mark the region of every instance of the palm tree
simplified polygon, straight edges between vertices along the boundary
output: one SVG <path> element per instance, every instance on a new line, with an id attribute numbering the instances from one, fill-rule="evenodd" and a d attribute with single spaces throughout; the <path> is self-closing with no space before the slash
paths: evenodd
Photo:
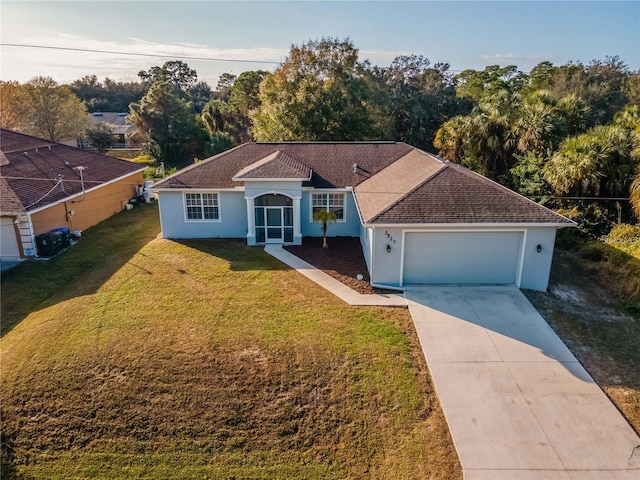
<path id="1" fill-rule="evenodd" d="M 636 216 L 640 219 L 640 167 L 638 167 L 637 172 L 631 185 L 630 190 L 630 202 Z"/>
<path id="2" fill-rule="evenodd" d="M 314 214 L 313 217 L 314 222 L 322 222 L 323 238 L 323 248 L 328 248 L 327 241 L 326 233 L 327 229 L 327 224 L 331 222 L 336 223 L 337 219 L 336 215 L 326 209 L 322 209 Z"/>
<path id="3" fill-rule="evenodd" d="M 547 92 L 543 90 L 532 92 L 523 102 L 520 113 L 515 125 L 515 133 L 518 138 L 517 149 L 520 153 L 534 152 L 540 154 L 544 154 L 547 149 L 552 147 L 552 136 L 555 129 L 556 115 L 554 103 Z"/>
<path id="4" fill-rule="evenodd" d="M 447 159 L 455 163 L 461 163 L 464 156 L 464 137 L 465 121 L 467 117 L 457 116 L 446 121 L 436 133 L 434 141 L 434 146 L 439 149 L 439 154 L 442 158 Z"/>

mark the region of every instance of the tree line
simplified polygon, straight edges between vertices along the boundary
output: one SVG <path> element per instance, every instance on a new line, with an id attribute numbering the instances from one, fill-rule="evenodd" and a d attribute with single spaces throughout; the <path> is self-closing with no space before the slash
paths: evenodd
<path id="1" fill-rule="evenodd" d="M 629 196 L 640 211 L 640 72 L 631 71 L 618 56 L 586 63 L 572 62 L 558 66 L 543 61 L 526 74 L 514 66 L 489 66 L 480 71 L 471 69 L 455 74 L 445 62 L 432 65 L 427 58 L 417 55 L 399 56 L 386 68 L 359 59 L 359 52 L 351 40 L 328 38 L 292 46 L 286 59 L 274 72 L 250 71 L 238 75 L 223 74 L 214 89 L 198 79 L 196 71 L 180 60 L 138 72 L 139 82 L 98 81 L 97 76 L 88 76 L 66 85 L 58 85 L 50 78 L 37 78 L 23 85 L 13 82 L 0 82 L 2 125 L 59 141 L 60 135 L 79 134 L 82 116 L 94 111 L 128 111 L 148 154 L 169 166 L 180 166 L 225 150 L 247 141 L 331 141 L 386 140 L 402 141 L 460 163 L 552 207 L 562 206 L 557 197 L 620 198 Z M 579 205 L 582 214 L 589 209 L 592 216 L 609 217 L 615 213 L 611 204 L 591 203 Z M 52 125 L 54 117 L 60 117 L 60 125 Z"/>

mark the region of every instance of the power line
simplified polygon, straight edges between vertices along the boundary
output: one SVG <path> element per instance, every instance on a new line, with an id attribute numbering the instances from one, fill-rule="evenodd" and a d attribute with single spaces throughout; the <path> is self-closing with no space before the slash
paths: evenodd
<path id="1" fill-rule="evenodd" d="M 0 43 L 0 46 L 24 48 L 47 49 L 52 50 L 71 51 L 120 55 L 146 57 L 169 58 L 178 58 L 194 60 L 222 62 L 245 63 L 272 64 L 279 64 L 282 62 L 276 61 L 257 60 L 235 59 L 221 58 L 192 56 L 178 55 L 160 54 L 124 52 L 105 50 L 82 48 L 65 47 L 41 45 L 20 44 L 8 43 Z"/>

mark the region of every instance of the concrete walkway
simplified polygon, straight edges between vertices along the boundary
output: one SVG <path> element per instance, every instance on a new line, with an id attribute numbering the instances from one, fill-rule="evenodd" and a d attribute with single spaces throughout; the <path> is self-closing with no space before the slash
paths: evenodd
<path id="1" fill-rule="evenodd" d="M 396 294 L 361 294 L 353 290 L 337 280 L 306 262 L 298 257 L 283 249 L 281 245 L 273 244 L 265 245 L 265 251 L 290 267 L 296 270 L 308 278 L 335 295 L 350 305 L 355 306 L 374 306 L 407 307 L 407 301 L 402 293 Z"/>
<path id="2" fill-rule="evenodd" d="M 465 480 L 640 480 L 640 439 L 618 411 L 540 315 L 516 287 L 490 287 L 431 286 L 406 288 L 406 293 L 410 309 L 462 466 Z"/>

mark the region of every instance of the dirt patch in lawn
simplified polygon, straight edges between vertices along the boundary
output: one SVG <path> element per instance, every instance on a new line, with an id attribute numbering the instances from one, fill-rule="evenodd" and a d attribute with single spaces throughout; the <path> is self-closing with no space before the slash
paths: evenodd
<path id="1" fill-rule="evenodd" d="M 355 237 L 333 237 L 328 239 L 328 248 L 322 248 L 322 238 L 310 237 L 305 237 L 302 245 L 283 247 L 288 251 L 331 276 L 356 291 L 362 294 L 387 293 L 398 293 L 397 291 L 375 288 L 371 286 L 370 279 L 359 238 Z M 359 274 L 363 277 L 361 281 L 356 278 Z"/>
<path id="2" fill-rule="evenodd" d="M 596 262 L 589 261 L 573 251 L 556 247 L 553 263 L 548 293 L 524 290 L 525 294 L 558 334 L 599 385 L 624 414 L 636 431 L 640 431 L 640 379 L 637 372 L 640 368 L 640 350 L 637 345 L 640 334 L 640 319 L 624 309 L 622 302 L 609 287 Z"/>

